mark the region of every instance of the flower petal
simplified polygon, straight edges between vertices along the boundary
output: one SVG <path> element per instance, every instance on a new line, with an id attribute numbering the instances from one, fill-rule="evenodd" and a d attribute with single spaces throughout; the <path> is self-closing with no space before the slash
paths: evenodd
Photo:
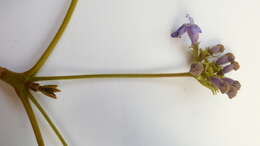
<path id="1" fill-rule="evenodd" d="M 183 24 L 183 25 L 176 30 L 176 31 L 171 34 L 171 37 L 176 38 L 177 37 L 181 37 L 187 30 L 187 26 L 186 25 L 188 24 Z"/>
<path id="2" fill-rule="evenodd" d="M 192 43 L 192 44 L 196 44 L 198 41 L 199 37 L 199 33 L 201 33 L 202 32 L 199 26 L 195 24 L 191 24 L 191 25 L 187 27 L 187 32 Z"/>

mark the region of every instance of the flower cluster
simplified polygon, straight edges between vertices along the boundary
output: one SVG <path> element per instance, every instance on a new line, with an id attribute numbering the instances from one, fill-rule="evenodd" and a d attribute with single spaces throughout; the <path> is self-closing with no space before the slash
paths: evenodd
<path id="1" fill-rule="evenodd" d="M 230 99 L 235 97 L 239 89 L 240 91 L 241 85 L 239 82 L 228 77 L 226 77 L 226 74 L 234 70 L 238 70 L 240 67 L 239 63 L 235 60 L 235 56 L 231 53 L 227 53 L 223 55 L 225 48 L 222 44 L 218 44 L 214 46 L 203 49 L 199 47 L 199 33 L 202 32 L 199 26 L 195 24 L 192 18 L 188 14 L 187 16 L 190 22 L 191 23 L 184 24 L 178 29 L 170 35 L 174 38 L 178 38 L 187 33 L 191 41 L 192 54 L 192 58 L 193 62 L 191 65 L 190 72 L 200 83 L 208 88 L 215 94 L 219 91 L 223 94 L 227 94 Z"/>

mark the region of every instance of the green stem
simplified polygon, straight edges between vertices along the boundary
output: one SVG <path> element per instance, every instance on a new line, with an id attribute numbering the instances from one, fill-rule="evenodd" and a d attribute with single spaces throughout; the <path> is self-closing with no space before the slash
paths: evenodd
<path id="1" fill-rule="evenodd" d="M 63 76 L 55 76 L 37 77 L 32 77 L 31 79 L 32 83 L 34 81 L 39 81 L 56 80 L 63 80 L 80 79 L 98 78 L 154 78 L 171 77 L 192 77 L 192 75 L 190 73 L 186 72 L 184 73 L 171 73 L 149 74 L 99 74 L 81 75 Z"/>
<path id="2" fill-rule="evenodd" d="M 44 109 L 40 104 L 31 93 L 29 93 L 29 97 L 32 102 L 38 109 L 44 117 L 55 133 L 63 145 L 64 146 L 68 146 L 68 145 L 65 140 L 61 134 L 58 129 L 52 121 L 45 110 Z"/>
<path id="3" fill-rule="evenodd" d="M 20 98 L 22 102 L 28 116 L 30 120 L 32 127 L 33 128 L 36 139 L 39 146 L 44 146 L 44 141 L 42 136 L 41 133 L 36 117 L 34 113 L 30 102 L 28 98 L 28 92 L 26 90 L 20 91 L 21 90 L 16 90 L 17 94 Z"/>
<path id="4" fill-rule="evenodd" d="M 72 1 L 65 17 L 62 24 L 59 29 L 58 31 L 51 42 L 48 47 L 40 58 L 37 62 L 29 71 L 25 72 L 26 75 L 32 76 L 36 74 L 41 68 L 45 63 L 50 55 L 53 51 L 57 44 L 61 38 L 66 28 L 67 27 L 73 13 L 75 9 L 76 5 L 78 1 L 79 0 L 72 0 Z"/>
<path id="5" fill-rule="evenodd" d="M 199 43 L 195 43 L 197 44 L 194 44 L 190 47 L 193 48 L 193 61 L 199 61 L 199 54 L 200 56 L 199 47 Z"/>

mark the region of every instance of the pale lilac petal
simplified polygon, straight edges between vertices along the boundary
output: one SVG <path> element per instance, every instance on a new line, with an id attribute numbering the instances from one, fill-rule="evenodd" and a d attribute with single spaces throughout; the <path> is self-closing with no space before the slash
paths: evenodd
<path id="1" fill-rule="evenodd" d="M 192 43 L 192 44 L 196 44 L 198 42 L 199 38 L 199 33 L 201 33 L 201 29 L 196 25 L 195 24 L 191 24 L 191 25 L 187 27 L 187 32 Z"/>
<path id="2" fill-rule="evenodd" d="M 202 32 L 199 26 L 195 24 L 191 24 L 189 27 L 190 31 L 195 34 L 196 33 L 202 33 Z"/>
<path id="3" fill-rule="evenodd" d="M 187 13 L 186 18 L 188 18 L 190 22 L 190 24 L 194 24 L 194 19 L 188 14 Z"/>
<path id="4" fill-rule="evenodd" d="M 186 24 L 183 24 L 183 25 L 176 30 L 176 31 L 171 34 L 171 37 L 176 38 L 176 37 L 180 37 L 187 31 L 187 27 Z"/>

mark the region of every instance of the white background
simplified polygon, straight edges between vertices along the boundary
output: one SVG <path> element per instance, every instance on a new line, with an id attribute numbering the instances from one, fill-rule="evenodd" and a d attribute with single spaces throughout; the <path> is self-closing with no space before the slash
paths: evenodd
<path id="1" fill-rule="evenodd" d="M 62 39 L 39 75 L 57 75 L 107 73 L 141 73 L 180 72 L 187 71 L 189 67 L 187 47 L 187 39 L 170 39 L 170 33 L 185 21 L 186 12 L 193 16 L 196 22 L 203 30 L 200 41 L 203 46 L 213 45 L 217 43 L 222 43 L 235 54 L 242 67 L 238 72 L 228 74 L 233 78 L 238 79 L 242 84 L 242 88 L 235 100 L 230 100 L 224 95 L 213 96 L 209 90 L 201 86 L 196 80 L 189 78 L 169 79 L 99 79 L 51 82 L 59 85 L 63 92 L 59 94 L 59 100 L 50 99 L 40 94 L 35 94 L 72 146 L 260 146 L 260 121 L 259 70 L 260 16 L 260 0 L 80 0 L 71 22 Z M 0 0 L 0 65 L 17 72 L 25 71 L 33 65 L 47 46 L 60 24 L 68 7 L 70 0 Z M 0 146 L 35 146 L 36 142 L 29 121 L 20 101 L 11 88 L 4 83 L 0 81 Z M 51 130 L 38 112 L 37 112 L 47 146 L 55 146 L 60 144 Z"/>

